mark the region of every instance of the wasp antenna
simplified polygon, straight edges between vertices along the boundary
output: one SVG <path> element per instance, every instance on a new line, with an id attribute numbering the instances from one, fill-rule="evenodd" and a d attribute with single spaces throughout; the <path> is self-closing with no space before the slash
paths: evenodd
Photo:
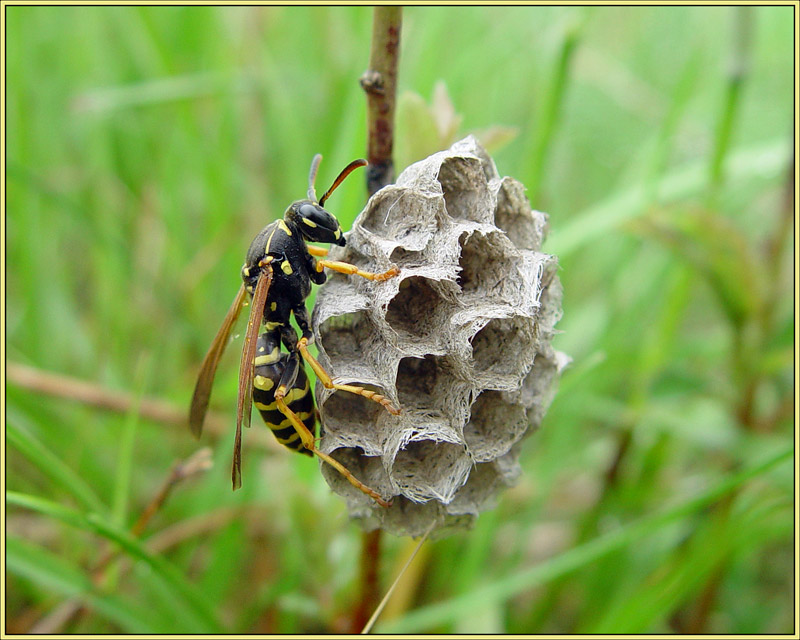
<path id="1" fill-rule="evenodd" d="M 359 159 L 353 161 L 345 167 L 319 201 L 319 206 L 324 206 L 324 203 L 332 193 L 352 171 L 359 167 L 365 166 L 369 163 L 364 159 Z"/>
<path id="2" fill-rule="evenodd" d="M 318 169 L 322 158 L 322 154 L 316 154 L 312 160 L 309 175 L 307 198 L 313 202 L 317 201 L 314 186 L 314 184 Z"/>

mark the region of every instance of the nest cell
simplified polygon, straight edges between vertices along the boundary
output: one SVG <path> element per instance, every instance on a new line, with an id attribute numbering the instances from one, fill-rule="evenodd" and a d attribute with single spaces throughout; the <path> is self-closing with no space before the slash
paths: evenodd
<path id="1" fill-rule="evenodd" d="M 375 197 L 373 206 L 367 208 L 362 214 L 360 218 L 360 225 L 365 229 L 379 236 L 387 236 L 389 231 L 392 231 L 396 225 L 402 221 L 391 215 L 397 207 L 398 211 L 402 211 L 402 206 L 398 207 L 402 200 L 402 193 L 397 193 L 390 197 Z"/>
<path id="2" fill-rule="evenodd" d="M 537 354 L 533 366 L 523 382 L 520 392 L 521 401 L 528 409 L 528 419 L 534 427 L 538 427 L 555 393 L 555 383 L 563 367 L 567 365 L 569 359 L 559 352 L 555 352 L 549 348 Z"/>
<path id="3" fill-rule="evenodd" d="M 482 391 L 472 406 L 470 419 L 464 429 L 464 436 L 473 459 L 478 463 L 492 460 L 508 452 L 513 444 L 521 439 L 528 427 L 528 421 L 524 407 L 507 401 L 502 392 L 492 390 Z"/>
<path id="4" fill-rule="evenodd" d="M 534 351 L 532 321 L 522 316 L 513 316 L 509 318 L 496 318 L 491 320 L 470 340 L 472 348 L 473 364 L 476 375 L 484 381 L 493 376 L 520 378 L 516 385 L 520 384 L 523 376 L 530 367 L 530 363 L 528 353 Z"/>
<path id="5" fill-rule="evenodd" d="M 416 404 L 427 405 L 432 397 L 437 384 L 437 379 L 439 374 L 438 357 L 429 355 L 424 358 L 405 357 L 400 360 L 397 373 L 396 384 L 399 399 L 402 405 Z"/>
<path id="6" fill-rule="evenodd" d="M 389 260 L 392 264 L 397 266 L 400 270 L 412 268 L 417 268 L 424 265 L 425 259 L 420 251 L 410 251 L 401 247 L 397 247 L 391 252 Z"/>
<path id="7" fill-rule="evenodd" d="M 320 339 L 324 344 L 327 350 L 337 354 L 337 358 L 344 356 L 348 358 L 359 352 L 362 339 L 369 335 L 371 329 L 368 317 L 364 311 L 359 311 L 330 317 L 320 327 Z"/>
<path id="8" fill-rule="evenodd" d="M 432 439 L 421 434 L 416 434 L 396 453 L 391 469 L 391 476 L 403 495 L 415 502 L 425 502 L 429 500 L 436 500 L 445 504 L 449 503 L 468 477 L 471 466 L 471 462 L 465 451 L 464 444 Z"/>
<path id="9" fill-rule="evenodd" d="M 399 286 L 399 290 L 388 306 L 385 318 L 389 325 L 399 334 L 416 340 L 428 336 L 437 329 L 430 320 L 432 311 L 444 303 L 438 292 L 434 289 L 432 280 L 418 275 L 403 279 Z"/>
<path id="10" fill-rule="evenodd" d="M 359 226 L 378 237 L 388 238 L 401 243 L 407 248 L 415 250 L 423 249 L 430 235 L 436 231 L 441 204 L 435 196 L 392 186 L 383 189 L 370 199 L 367 207 L 359 217 Z"/>
<path id="11" fill-rule="evenodd" d="M 472 385 L 461 378 L 456 369 L 457 361 L 450 356 L 437 356 L 428 354 L 424 357 L 406 357 L 399 360 L 395 382 L 395 390 L 407 424 L 419 424 L 429 421 L 444 420 L 460 434 L 468 418 Z"/>
<path id="12" fill-rule="evenodd" d="M 510 268 L 514 263 L 514 258 L 506 255 L 499 233 L 485 234 L 475 232 L 471 234 L 463 233 L 459 238 L 461 253 L 459 260 L 460 271 L 457 282 L 464 294 L 477 294 L 483 297 L 492 297 L 498 288 L 510 274 Z"/>
<path id="13" fill-rule="evenodd" d="M 538 316 L 540 331 L 543 337 L 548 340 L 553 336 L 555 325 L 561 317 L 561 304 L 563 292 L 561 283 L 557 276 L 557 261 L 551 260 L 545 267 L 541 282 L 540 305 Z"/>
<path id="14" fill-rule="evenodd" d="M 366 356 L 369 352 L 368 346 L 377 339 L 376 329 L 365 311 L 359 311 L 330 317 L 322 323 L 319 329 L 319 348 L 326 354 L 336 354 L 336 360 L 335 375 L 348 375 L 352 372 L 368 378 L 372 372 Z"/>
<path id="15" fill-rule="evenodd" d="M 540 250 L 547 222 L 546 214 L 532 210 L 524 192 L 524 186 L 513 178 L 504 177 L 497 194 L 497 202 L 494 221 L 496 226 L 504 231 L 513 244 L 519 249 L 538 251 Z"/>
<path id="16" fill-rule="evenodd" d="M 505 484 L 494 462 L 487 462 L 474 465 L 467 481 L 450 504 L 446 505 L 447 514 L 460 516 L 467 515 L 476 516 L 481 512 L 492 506 L 496 501 L 496 492 Z"/>
<path id="17" fill-rule="evenodd" d="M 381 405 L 360 395 L 343 391 L 336 391 L 327 397 L 320 407 L 322 418 L 326 433 L 333 435 L 357 434 L 364 444 L 366 450 L 370 453 L 380 452 L 380 444 L 377 440 L 377 432 L 365 430 L 365 425 L 376 424 L 385 411 Z M 363 388 L 383 395 L 384 391 L 376 386 L 363 384 Z M 371 432 L 375 437 L 375 442 L 369 442 Z"/>
<path id="18" fill-rule="evenodd" d="M 380 457 L 365 455 L 363 449 L 357 446 L 343 446 L 330 451 L 329 455 L 342 464 L 359 480 L 375 490 L 385 498 L 391 498 L 393 491 Z M 362 501 L 364 494 L 350 483 L 346 478 L 329 464 L 321 464 L 322 473 L 330 487 L 338 494 L 357 503 Z"/>
<path id="19" fill-rule="evenodd" d="M 438 180 L 442 188 L 447 213 L 454 219 L 469 220 L 477 222 L 487 222 L 491 216 L 491 199 L 488 189 L 487 181 L 479 159 L 474 157 L 451 156 L 442 162 L 438 175 Z"/>

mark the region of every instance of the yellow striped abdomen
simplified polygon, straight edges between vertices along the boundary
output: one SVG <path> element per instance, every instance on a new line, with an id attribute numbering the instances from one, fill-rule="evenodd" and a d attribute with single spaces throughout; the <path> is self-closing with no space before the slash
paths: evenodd
<path id="1" fill-rule="evenodd" d="M 273 432 L 278 442 L 291 449 L 309 455 L 313 454 L 302 446 L 301 438 L 287 417 L 278 408 L 274 395 L 285 369 L 289 354 L 279 352 L 277 345 L 269 354 L 259 349 L 267 345 L 266 333 L 260 336 L 255 361 L 253 402 L 265 423 Z M 301 362 L 295 383 L 287 392 L 284 400 L 289 409 L 294 412 L 312 434 L 316 436 L 316 414 L 313 395 L 310 386 L 309 380 Z"/>

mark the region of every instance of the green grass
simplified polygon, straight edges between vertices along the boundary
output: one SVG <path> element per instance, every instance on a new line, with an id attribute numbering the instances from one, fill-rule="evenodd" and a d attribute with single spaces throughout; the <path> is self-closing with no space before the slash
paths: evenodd
<path id="1" fill-rule="evenodd" d="M 658 7 L 412 7 L 405 9 L 399 86 L 429 102 L 440 79 L 462 119 L 459 135 L 497 125 L 516 127 L 518 135 L 494 154 L 499 170 L 528 184 L 533 207 L 550 212 L 551 233 L 545 249 L 559 256 L 565 298 L 556 346 L 574 357 L 541 430 L 525 442 L 522 479 L 468 532 L 430 544 L 401 607 L 377 625 L 377 631 L 483 633 L 792 633 L 792 403 L 793 395 L 792 214 L 784 200 L 792 146 L 792 8 Z M 171 464 L 199 448 L 186 428 L 142 418 L 135 407 L 153 397 L 186 409 L 199 363 L 236 291 L 243 254 L 255 233 L 303 193 L 310 157 L 323 153 L 319 184 L 328 183 L 349 160 L 365 154 L 365 104 L 357 79 L 368 63 L 370 8 L 178 7 L 7 7 L 6 326 L 8 360 L 131 393 L 135 408 L 123 415 L 7 385 L 7 632 L 25 632 L 70 598 L 87 608 L 59 631 L 69 633 L 306 633 L 340 631 L 358 596 L 359 534 L 310 461 L 270 445 L 268 434 L 245 433 L 244 488 L 232 494 L 228 478 L 233 432 L 203 437 L 214 449 L 214 469 L 179 485 L 139 540 L 127 532 L 168 475 Z M 397 143 L 406 155 L 430 146 L 431 121 L 417 98 L 405 97 Z M 232 348 L 221 364 L 211 407 L 234 418 L 238 356 Z M 351 177 L 329 202 L 347 229 L 364 202 L 363 182 Z M 386 537 L 382 568 L 386 586 L 407 552 L 408 541 Z M 120 554 L 99 582 L 90 575 L 107 544 Z"/>

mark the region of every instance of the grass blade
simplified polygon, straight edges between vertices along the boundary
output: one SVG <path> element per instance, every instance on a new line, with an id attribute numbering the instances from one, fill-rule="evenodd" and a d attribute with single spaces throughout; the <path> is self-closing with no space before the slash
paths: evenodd
<path id="1" fill-rule="evenodd" d="M 545 93 L 544 103 L 530 154 L 530 162 L 523 172 L 527 179 L 528 196 L 532 202 L 538 202 L 545 165 L 563 110 L 563 103 L 570 72 L 572 59 L 579 43 L 587 15 L 583 14 L 573 17 L 573 21 L 567 26 L 550 83 Z"/>
<path id="2" fill-rule="evenodd" d="M 8 492 L 6 498 L 8 505 L 22 507 L 51 517 L 71 526 L 98 534 L 122 547 L 124 551 L 134 559 L 144 562 L 166 583 L 171 587 L 176 606 L 180 606 L 193 613 L 194 628 L 190 631 L 212 633 L 222 631 L 222 627 L 211 612 L 212 607 L 203 596 L 173 565 L 163 558 L 150 552 L 131 534 L 112 525 L 96 514 L 90 514 L 87 518 L 75 511 L 52 502 L 38 497 L 16 492 Z"/>
<path id="3" fill-rule="evenodd" d="M 80 569 L 66 562 L 60 557 L 39 547 L 25 543 L 16 538 L 10 537 L 6 541 L 6 552 L 7 568 L 10 573 L 29 580 L 44 588 L 69 598 L 78 598 L 94 611 L 116 624 L 126 633 L 154 633 L 155 629 L 148 625 L 149 616 L 147 612 L 132 608 L 127 601 L 118 598 L 112 594 L 103 594 L 97 593 L 87 574 Z"/>
<path id="4" fill-rule="evenodd" d="M 42 442 L 26 431 L 18 427 L 13 423 L 7 423 L 6 428 L 7 443 L 14 447 L 48 477 L 71 494 L 86 509 L 103 513 L 107 512 L 107 508 L 90 486 L 58 457 L 47 448 Z"/>
<path id="5" fill-rule="evenodd" d="M 604 201 L 575 216 L 569 224 L 562 225 L 560 229 L 554 230 L 546 246 L 547 251 L 555 254 L 562 258 L 620 226 L 645 213 L 650 191 L 646 185 L 640 183 L 616 193 Z M 767 144 L 740 150 L 731 154 L 727 167 L 729 181 L 736 182 L 782 176 L 788 161 L 789 146 L 786 140 L 780 139 Z M 661 204 L 669 204 L 698 195 L 707 185 L 706 163 L 701 159 L 692 162 L 665 175 L 659 183 L 657 190 Z"/>
<path id="6" fill-rule="evenodd" d="M 750 7 L 740 6 L 734 8 L 733 47 L 728 75 L 726 83 L 724 103 L 717 124 L 713 149 L 708 170 L 710 187 L 709 205 L 717 195 L 724 180 L 723 170 L 725 157 L 729 149 L 734 129 L 735 117 L 740 108 L 742 89 L 750 68 L 750 55 L 752 36 L 754 29 L 755 14 Z"/>
<path id="7" fill-rule="evenodd" d="M 753 478 L 763 474 L 781 463 L 791 459 L 794 451 L 790 448 L 770 458 L 762 464 L 730 476 L 709 490 L 662 513 L 653 514 L 613 532 L 571 549 L 541 564 L 517 572 L 466 594 L 452 598 L 444 602 L 423 607 L 395 621 L 379 626 L 379 633 L 414 633 L 453 622 L 477 608 L 504 601 L 521 592 L 571 572 L 653 533 L 665 526 L 692 514 L 714 502 Z"/>

